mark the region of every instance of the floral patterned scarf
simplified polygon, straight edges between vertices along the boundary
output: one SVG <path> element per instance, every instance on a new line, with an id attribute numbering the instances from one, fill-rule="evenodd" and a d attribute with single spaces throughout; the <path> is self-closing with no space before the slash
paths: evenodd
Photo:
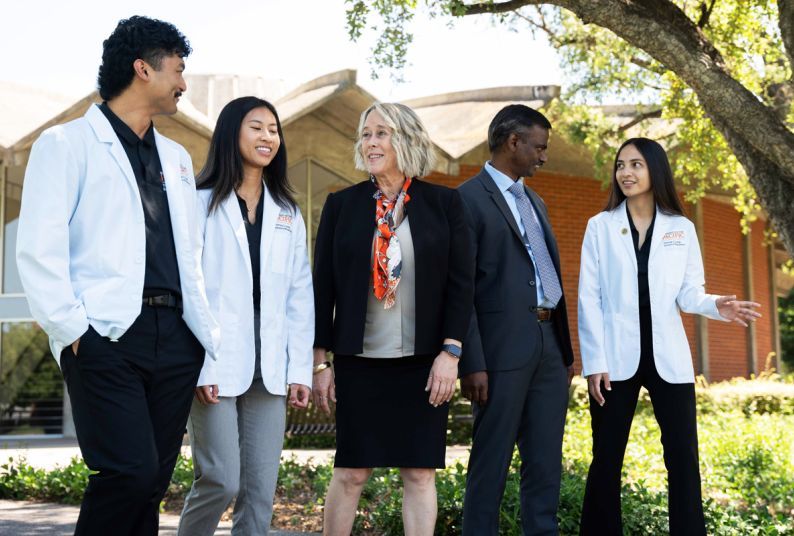
<path id="1" fill-rule="evenodd" d="M 396 290 L 399 283 L 402 265 L 401 250 L 398 238 L 395 231 L 405 218 L 405 205 L 411 199 L 407 192 L 412 181 L 407 177 L 395 201 L 388 200 L 379 187 L 373 197 L 376 201 L 376 233 L 373 256 L 373 278 L 374 294 L 377 299 L 384 302 L 384 309 L 389 309 L 394 306 L 396 297 Z M 377 186 L 375 179 L 371 177 L 372 182 Z"/>

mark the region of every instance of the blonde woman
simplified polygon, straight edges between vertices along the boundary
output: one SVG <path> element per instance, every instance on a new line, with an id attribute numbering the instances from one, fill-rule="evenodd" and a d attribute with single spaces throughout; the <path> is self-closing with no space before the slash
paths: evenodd
<path id="1" fill-rule="evenodd" d="M 314 403 L 329 413 L 329 399 L 336 402 L 337 448 L 334 473 L 325 502 L 325 535 L 350 535 L 359 497 L 374 467 L 399 467 L 404 485 L 403 518 L 406 535 L 432 535 L 436 517 L 435 469 L 444 467 L 448 403 L 454 391 L 463 339 L 470 320 L 473 296 L 473 257 L 459 192 L 420 180 L 432 170 L 434 159 L 432 144 L 418 116 L 406 105 L 377 103 L 361 115 L 355 151 L 356 167 L 370 173 L 368 180 L 328 196 L 319 226 L 314 260 L 316 327 L 314 350 Z M 334 351 L 333 371 L 327 362 L 326 351 Z"/>

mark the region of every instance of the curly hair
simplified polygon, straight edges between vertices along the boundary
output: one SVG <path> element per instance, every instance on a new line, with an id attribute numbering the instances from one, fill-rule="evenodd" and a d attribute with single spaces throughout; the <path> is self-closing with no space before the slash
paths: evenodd
<path id="1" fill-rule="evenodd" d="M 384 103 L 376 102 L 363 112 L 360 117 L 357 139 L 354 147 L 355 167 L 360 170 L 367 171 L 363 153 L 363 147 L 362 134 L 367 117 L 373 111 L 377 111 L 384 119 L 392 134 L 392 145 L 396 153 L 397 165 L 400 171 L 408 177 L 423 177 L 431 173 L 436 162 L 436 156 L 433 143 L 425 127 L 415 112 L 409 107 L 400 103 Z"/>
<path id="2" fill-rule="evenodd" d="M 99 68 L 97 82 L 99 94 L 103 100 L 110 100 L 118 96 L 131 84 L 134 77 L 133 63 L 138 59 L 142 59 L 156 70 L 160 69 L 162 60 L 166 57 L 175 54 L 182 58 L 187 57 L 192 50 L 185 36 L 172 24 L 162 21 L 141 16 L 134 16 L 120 20 L 114 31 L 103 43 L 102 63 Z"/>

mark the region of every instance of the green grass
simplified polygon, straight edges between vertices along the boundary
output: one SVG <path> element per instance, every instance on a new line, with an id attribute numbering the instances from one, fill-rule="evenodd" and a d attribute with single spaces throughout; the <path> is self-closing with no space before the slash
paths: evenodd
<path id="1" fill-rule="evenodd" d="M 794 535 L 794 382 L 776 377 L 750 381 L 736 381 L 698 387 L 700 460 L 707 528 L 710 535 Z M 659 430 L 652 413 L 647 393 L 643 393 L 634 420 L 624 465 L 623 514 L 626 534 L 663 534 L 667 532 L 666 480 Z M 590 421 L 583 384 L 578 380 L 569 406 L 564 447 L 564 466 L 559 515 L 562 535 L 576 535 L 591 447 Z M 48 472 L 32 468 L 22 460 L 11 460 L 0 467 L 0 498 L 31 499 L 72 503 L 78 503 L 89 472 L 81 461 L 73 460 L 69 466 Z M 362 497 L 354 533 L 402 534 L 400 478 L 397 470 L 376 470 Z M 291 460 L 281 464 L 279 479 L 279 500 L 302 503 L 305 516 L 317 516 L 321 511 L 324 494 L 333 472 L 330 465 L 308 467 Z M 436 534 L 459 534 L 466 468 L 459 463 L 437 473 L 439 512 Z M 520 535 L 518 460 L 515 456 L 506 487 L 501 516 L 502 534 Z M 178 504 L 189 488 L 192 477 L 191 460 L 180 458 L 166 500 L 170 507 Z M 470 424 L 452 419 L 449 438 L 466 438 Z M 467 404 L 457 400 L 453 413 L 465 413 Z"/>

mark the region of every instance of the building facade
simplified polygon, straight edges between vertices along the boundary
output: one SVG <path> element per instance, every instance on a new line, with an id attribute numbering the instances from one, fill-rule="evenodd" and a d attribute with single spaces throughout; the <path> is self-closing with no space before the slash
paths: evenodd
<path id="1" fill-rule="evenodd" d="M 307 223 L 310 253 L 326 195 L 367 178 L 353 166 L 353 146 L 360 113 L 376 99 L 357 84 L 355 71 L 344 71 L 321 77 L 280 96 L 280 88 L 261 81 L 232 76 L 207 75 L 188 77 L 189 90 L 195 93 L 192 101 L 184 99 L 176 116 L 156 118 L 155 123 L 160 132 L 187 147 L 197 172 L 204 163 L 215 118 L 223 104 L 240 95 L 254 93 L 274 101 L 281 117 L 289 158 L 289 175 Z M 49 352 L 46 334 L 32 321 L 15 264 L 16 229 L 25 168 L 32 144 L 45 128 L 82 116 L 99 97 L 93 93 L 48 117 L 30 118 L 18 106 L 16 115 L 24 118 L 0 128 L 0 245 L 0 435 L 72 435 L 68 398 L 56 363 Z M 763 317 L 750 329 L 684 315 L 696 371 L 711 381 L 754 374 L 776 365 L 779 343 L 775 297 L 790 290 L 792 282 L 778 268 L 788 256 L 765 238 L 765 220 L 758 218 L 747 235 L 741 233 L 740 219 L 728 196 L 714 193 L 686 210 L 697 226 L 705 263 L 707 292 L 719 294 L 734 294 L 760 302 Z M 435 142 L 440 162 L 428 180 L 454 187 L 476 174 L 487 157 L 487 126 L 496 111 L 508 103 L 520 102 L 540 109 L 560 93 L 557 86 L 488 89 L 440 95 L 406 102 L 418 112 Z M 560 245 L 564 285 L 571 304 L 576 301 L 581 242 L 588 218 L 601 210 L 607 198 L 603 184 L 592 177 L 593 163 L 584 149 L 552 134 L 548 163 L 529 184 L 544 198 Z M 569 308 L 576 353 L 579 345 L 575 335 L 576 306 Z M 40 115 L 48 109 L 25 102 Z M 60 105 L 56 98 L 49 109 Z"/>

